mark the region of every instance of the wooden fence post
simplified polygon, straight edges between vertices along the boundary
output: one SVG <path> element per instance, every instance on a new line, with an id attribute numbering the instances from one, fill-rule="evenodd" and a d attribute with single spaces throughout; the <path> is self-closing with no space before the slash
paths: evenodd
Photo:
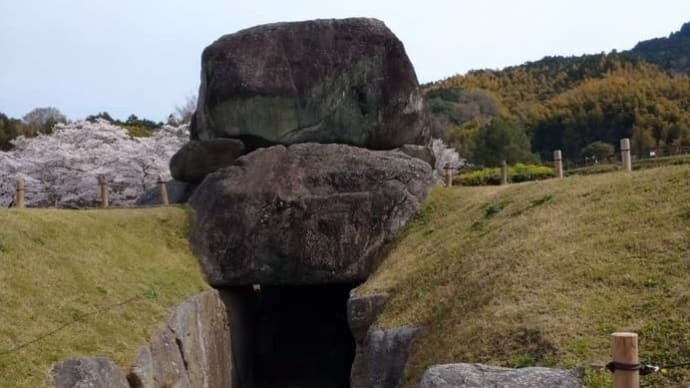
<path id="1" fill-rule="evenodd" d="M 446 176 L 446 186 L 448 187 L 452 187 L 453 184 L 452 179 L 452 168 L 448 163 L 446 164 L 445 164 L 444 168 Z"/>
<path id="2" fill-rule="evenodd" d="M 109 190 L 107 181 L 105 176 L 101 174 L 98 178 L 99 186 L 100 186 L 101 202 L 100 207 L 103 208 L 108 208 L 109 206 Z"/>
<path id="3" fill-rule="evenodd" d="M 16 182 L 16 188 L 15 207 L 18 208 L 24 208 L 25 206 L 25 183 L 23 178 L 18 178 Z"/>
<path id="4" fill-rule="evenodd" d="M 554 160 L 556 177 L 559 178 L 563 178 L 563 171 L 562 154 L 561 150 L 555 150 L 554 153 Z"/>
<path id="5" fill-rule="evenodd" d="M 166 182 L 159 175 L 158 182 L 160 192 L 161 204 L 164 206 L 168 206 L 169 204 Z"/>
<path id="6" fill-rule="evenodd" d="M 501 185 L 507 185 L 508 183 L 508 168 L 507 163 L 504 159 L 502 162 L 501 171 Z"/>
<path id="7" fill-rule="evenodd" d="M 623 167 L 624 171 L 630 172 L 632 171 L 631 156 L 631 152 L 630 141 L 627 137 L 620 140 L 621 155 Z"/>
<path id="8" fill-rule="evenodd" d="M 629 366 L 639 365 L 638 350 L 638 337 L 636 333 L 622 332 L 617 332 L 612 334 L 611 340 L 612 358 L 613 362 Z M 614 388 L 639 388 L 639 370 L 626 370 L 622 368 L 616 368 L 614 372 L 613 385 Z"/>

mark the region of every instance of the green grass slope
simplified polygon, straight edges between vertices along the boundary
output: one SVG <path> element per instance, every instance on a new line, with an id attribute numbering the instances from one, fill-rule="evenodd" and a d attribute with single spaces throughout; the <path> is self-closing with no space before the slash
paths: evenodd
<path id="1" fill-rule="evenodd" d="M 206 288 L 196 260 L 189 251 L 186 236 L 191 220 L 190 212 L 179 208 L 159 208 L 153 209 L 68 211 L 64 210 L 0 210 L 0 387 L 41 387 L 47 384 L 50 366 L 53 362 L 75 356 L 108 356 L 124 368 L 132 362 L 138 348 L 146 343 L 151 333 L 160 325 L 171 308 L 188 296 Z M 55 332 L 35 342 L 30 341 Z"/>
<path id="2" fill-rule="evenodd" d="M 594 372 L 588 368 L 593 363 L 605 364 L 610 359 L 610 332 L 625 330 L 638 332 L 640 336 L 640 356 L 645 361 L 661 363 L 690 360 L 690 167 L 676 166 L 629 173 L 614 173 L 526 183 L 497 187 L 474 187 L 438 188 L 432 194 L 420 215 L 406 228 L 374 275 L 357 292 L 363 294 L 385 291 L 392 295 L 377 323 L 382 328 L 416 323 L 424 325 L 425 331 L 412 352 L 404 386 L 415 387 L 424 369 L 433 363 L 477 362 L 508 366 L 543 365 L 565 367 L 580 366 L 585 368 L 587 387 L 610 387 L 607 372 Z M 668 374 L 643 377 L 644 386 L 690 386 L 690 369 L 672 369 Z"/>

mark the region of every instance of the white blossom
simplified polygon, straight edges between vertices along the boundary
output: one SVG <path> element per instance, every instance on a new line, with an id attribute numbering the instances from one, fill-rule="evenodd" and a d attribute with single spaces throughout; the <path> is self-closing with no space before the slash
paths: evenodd
<path id="1" fill-rule="evenodd" d="M 32 138 L 19 137 L 13 141 L 15 148 L 7 152 L 0 152 L 0 207 L 6 207 L 13 201 L 16 179 L 21 178 L 25 180 L 25 197 L 27 206 L 43 207 L 48 206 L 93 206 L 100 202 L 100 190 L 98 184 L 98 175 L 105 175 L 110 187 L 110 199 L 112 204 L 122 206 L 131 205 L 147 189 L 153 187 L 160 176 L 165 180 L 171 179 L 168 163 L 173 154 L 189 139 L 188 126 L 179 127 L 165 126 L 155 131 L 151 137 L 143 138 L 130 137 L 126 129 L 104 120 L 99 120 L 93 123 L 85 121 L 57 125 L 52 135 L 42 135 Z"/>
<path id="2" fill-rule="evenodd" d="M 446 166 L 451 168 L 456 173 L 467 165 L 467 160 L 460 157 L 459 153 L 453 148 L 444 143 L 442 139 L 432 139 L 432 151 L 436 159 L 434 171 L 435 178 L 444 177 L 446 173 L 445 170 Z"/>

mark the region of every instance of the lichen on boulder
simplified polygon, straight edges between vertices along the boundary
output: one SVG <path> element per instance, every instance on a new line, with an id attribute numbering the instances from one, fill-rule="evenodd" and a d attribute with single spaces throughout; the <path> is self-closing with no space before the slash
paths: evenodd
<path id="1" fill-rule="evenodd" d="M 197 110 L 191 127 L 192 139 L 207 139 L 227 137 L 272 144 L 291 144 L 308 142 L 348 144 L 373 149 L 392 149 L 405 144 L 424 144 L 428 137 L 423 118 L 423 101 L 415 72 L 400 40 L 379 19 L 351 18 L 261 25 L 221 37 L 205 49 L 202 56 L 202 73 Z"/>
<path id="2" fill-rule="evenodd" d="M 210 284 L 215 287 L 261 284 L 303 284 L 358 283 L 367 278 L 380 258 L 381 250 L 418 210 L 422 201 L 430 191 L 433 179 L 430 164 L 396 151 L 373 151 L 345 145 L 306 143 L 288 147 L 278 146 L 261 149 L 240 158 L 234 165 L 207 176 L 190 200 L 196 215 L 191 238 L 192 249 L 197 256 Z"/>

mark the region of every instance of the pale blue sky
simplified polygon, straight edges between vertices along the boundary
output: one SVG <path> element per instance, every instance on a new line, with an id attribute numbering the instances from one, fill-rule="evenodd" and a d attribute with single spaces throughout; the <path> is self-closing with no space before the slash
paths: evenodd
<path id="1" fill-rule="evenodd" d="M 0 0 L 0 112 L 19 118 L 34 107 L 55 106 L 73 120 L 104 110 L 124 120 L 130 113 L 161 121 L 188 95 L 198 92 L 201 50 L 220 36 L 251 26 L 270 22 L 360 16 L 375 17 L 384 21 L 403 42 L 422 83 L 479 68 L 500 68 L 542 58 L 547 55 L 573 55 L 631 48 L 639 40 L 668 35 L 690 19 L 690 0 L 521 0 L 447 0 L 405 1 L 343 0 L 339 1 L 313 0 L 290 1 L 268 0 L 222 1 L 218 0 Z"/>

